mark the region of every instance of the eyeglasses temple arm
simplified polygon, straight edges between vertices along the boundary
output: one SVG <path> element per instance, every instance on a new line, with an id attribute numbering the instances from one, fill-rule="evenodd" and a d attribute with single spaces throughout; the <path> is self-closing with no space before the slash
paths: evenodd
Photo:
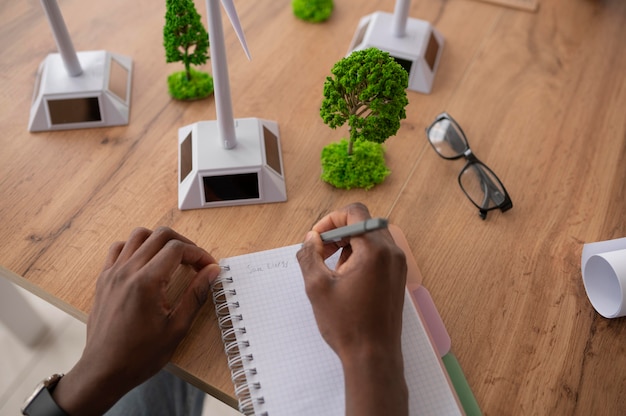
<path id="1" fill-rule="evenodd" d="M 487 201 L 490 199 L 494 201 L 499 209 L 504 212 L 512 208 L 512 200 L 509 198 L 503 185 L 501 185 L 503 192 L 500 191 L 500 187 L 493 183 L 490 177 L 482 169 L 476 168 L 481 178 L 482 183 L 485 187 L 484 191 L 485 193 L 485 198 L 483 202 L 483 206 L 487 205 Z M 472 153 L 471 155 L 470 162 L 480 162 Z M 484 219 L 486 218 L 486 210 L 481 210 L 480 216 Z M 496 200 L 495 196 L 499 196 L 500 201 Z"/>

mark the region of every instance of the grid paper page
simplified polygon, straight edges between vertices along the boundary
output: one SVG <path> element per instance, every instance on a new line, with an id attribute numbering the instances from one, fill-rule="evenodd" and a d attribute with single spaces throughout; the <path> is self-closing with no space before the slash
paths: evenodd
<path id="1" fill-rule="evenodd" d="M 246 333 L 238 336 L 238 341 L 249 341 L 249 347 L 241 349 L 242 354 L 252 354 L 254 360 L 248 365 L 257 371 L 254 381 L 260 382 L 261 387 L 259 395 L 263 397 L 265 403 L 255 405 L 255 414 L 266 412 L 271 416 L 292 415 L 343 415 L 345 411 L 345 398 L 343 372 L 339 359 L 322 338 L 316 324 L 311 306 L 305 292 L 303 280 L 296 256 L 301 244 L 224 259 L 219 263 L 230 266 L 228 274 L 234 281 L 229 287 L 237 290 L 234 298 L 239 304 L 236 313 L 241 314 Z M 410 415 L 453 415 L 462 414 L 436 353 L 407 292 L 404 305 L 402 344 L 405 366 L 405 375 L 409 391 Z M 333 268 L 338 256 L 333 256 L 326 262 Z"/>

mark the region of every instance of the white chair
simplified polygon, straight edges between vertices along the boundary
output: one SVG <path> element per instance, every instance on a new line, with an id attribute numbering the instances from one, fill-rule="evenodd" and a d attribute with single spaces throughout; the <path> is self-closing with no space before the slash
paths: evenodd
<path id="1" fill-rule="evenodd" d="M 22 342 L 28 346 L 33 346 L 46 334 L 49 328 L 48 326 L 14 284 L 0 275 L 0 321 Z"/>

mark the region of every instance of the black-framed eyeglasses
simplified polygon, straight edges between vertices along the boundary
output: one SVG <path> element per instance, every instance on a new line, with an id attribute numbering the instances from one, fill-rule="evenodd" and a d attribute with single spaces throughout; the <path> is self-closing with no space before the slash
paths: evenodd
<path id="1" fill-rule="evenodd" d="M 489 210 L 498 209 L 504 212 L 512 208 L 512 202 L 502 183 L 492 170 L 483 163 L 475 156 L 470 148 L 466 137 L 458 123 L 448 113 L 444 112 L 437 116 L 435 120 L 426 130 L 428 140 L 437 153 L 444 159 L 455 160 L 463 157 L 468 161 L 459 174 L 458 179 L 459 184 L 466 195 L 479 210 L 480 217 L 484 220 Z"/>

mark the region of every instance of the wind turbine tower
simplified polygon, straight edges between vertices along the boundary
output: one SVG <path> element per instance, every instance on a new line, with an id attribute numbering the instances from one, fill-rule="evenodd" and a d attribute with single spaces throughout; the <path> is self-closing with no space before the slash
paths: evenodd
<path id="1" fill-rule="evenodd" d="M 216 111 L 216 120 L 197 122 L 180 128 L 178 134 L 179 173 L 178 178 L 178 205 L 180 210 L 225 206 L 279 202 L 287 200 L 279 132 L 277 122 L 256 118 L 234 118 L 233 113 L 223 29 L 219 0 L 206 0 Z M 221 2 L 247 56 L 250 60 L 247 44 L 232 0 L 222 0 Z"/>
<path id="2" fill-rule="evenodd" d="M 132 70 L 132 60 L 128 57 L 102 50 L 92 51 L 76 52 L 56 0 L 40 0 L 55 39 L 59 52 L 50 54 L 44 59 L 38 70 L 28 126 L 29 131 L 39 131 L 73 129 L 124 125 L 129 123 Z"/>
<path id="3" fill-rule="evenodd" d="M 409 90 L 424 93 L 430 93 L 442 53 L 444 42 L 443 36 L 427 21 L 409 17 L 410 0 L 397 0 L 393 14 L 378 11 L 364 17 L 360 20 L 349 48 L 348 55 L 354 51 L 374 47 L 387 52 L 409 73 Z"/>

